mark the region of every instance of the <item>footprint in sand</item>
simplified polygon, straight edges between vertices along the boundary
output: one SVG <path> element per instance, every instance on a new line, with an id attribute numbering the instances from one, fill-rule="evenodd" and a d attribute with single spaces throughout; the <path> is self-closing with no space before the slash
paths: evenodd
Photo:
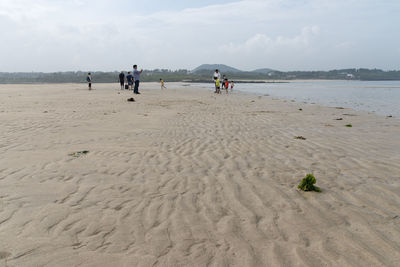
<path id="1" fill-rule="evenodd" d="M 6 251 L 0 251 L 0 259 L 4 259 L 9 257 L 10 255 L 11 257 L 11 253 L 10 253 Z"/>
<path id="2" fill-rule="evenodd" d="M 11 256 L 11 253 L 10 253 L 6 251 L 0 251 L 0 260 L 3 260 L 3 258 L 5 262 L 5 266 L 7 266 L 7 258 Z"/>

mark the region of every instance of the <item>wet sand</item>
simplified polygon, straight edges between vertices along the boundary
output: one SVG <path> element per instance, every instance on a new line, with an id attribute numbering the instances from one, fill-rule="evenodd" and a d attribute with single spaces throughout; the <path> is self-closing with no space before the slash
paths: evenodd
<path id="1" fill-rule="evenodd" d="M 400 120 L 356 111 L 274 99 L 270 97 L 238 94 L 220 95 L 198 88 L 174 88 L 174 84 L 167 84 L 168 89 L 160 92 L 158 84 L 141 84 L 142 95 L 136 96 L 130 92 L 117 90 L 118 84 L 93 84 L 96 90 L 88 91 L 85 84 L 0 85 L 0 266 L 400 266 Z M 307 173 L 314 173 L 322 193 L 298 191 L 297 185 Z M 134 97 L 137 102 L 126 102 L 128 97 Z"/>

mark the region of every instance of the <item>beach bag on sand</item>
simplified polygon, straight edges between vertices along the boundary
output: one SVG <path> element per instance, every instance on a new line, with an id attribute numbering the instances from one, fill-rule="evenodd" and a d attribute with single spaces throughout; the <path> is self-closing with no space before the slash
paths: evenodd
<path id="1" fill-rule="evenodd" d="M 135 99 L 133 98 L 128 98 L 127 101 L 130 102 L 135 102 Z"/>
<path id="2" fill-rule="evenodd" d="M 125 87 L 125 89 L 129 89 L 129 85 L 126 84 Z"/>

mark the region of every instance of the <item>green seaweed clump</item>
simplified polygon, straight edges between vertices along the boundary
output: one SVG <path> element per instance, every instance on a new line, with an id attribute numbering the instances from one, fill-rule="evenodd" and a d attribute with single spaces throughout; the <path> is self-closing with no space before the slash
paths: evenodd
<path id="1" fill-rule="evenodd" d="M 348 125 L 344 125 L 347 127 L 352 127 L 352 124 L 346 124 Z"/>
<path id="2" fill-rule="evenodd" d="M 307 174 L 305 178 L 303 178 L 303 179 L 298 186 L 298 188 L 304 191 L 312 191 L 321 192 L 321 189 L 313 184 L 317 183 L 316 182 L 316 179 L 313 174 Z"/>
<path id="3" fill-rule="evenodd" d="M 72 153 L 69 154 L 69 156 L 75 157 L 79 157 L 85 155 L 89 153 L 89 151 L 85 150 L 84 151 L 80 151 Z"/>

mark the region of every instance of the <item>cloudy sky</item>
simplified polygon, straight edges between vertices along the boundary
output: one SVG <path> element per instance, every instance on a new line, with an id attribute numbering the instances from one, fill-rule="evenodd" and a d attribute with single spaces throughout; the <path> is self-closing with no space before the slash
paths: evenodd
<path id="1" fill-rule="evenodd" d="M 162 68 L 175 69 L 183 68 L 192 69 L 203 63 L 221 63 L 245 70 L 267 67 L 280 70 L 324 70 L 354 67 L 379 68 L 387 70 L 400 69 L 400 0 L 243 0 L 239 1 L 227 0 L 150 0 L 144 1 L 122 0 L 0 0 L 0 72 L 37 71 L 101 70 L 106 71 L 129 69 L 134 63 L 146 69 Z"/>

